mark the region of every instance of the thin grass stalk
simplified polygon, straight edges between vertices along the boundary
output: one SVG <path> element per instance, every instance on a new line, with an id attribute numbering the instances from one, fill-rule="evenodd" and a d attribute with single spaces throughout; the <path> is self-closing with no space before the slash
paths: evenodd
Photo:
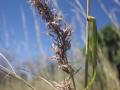
<path id="1" fill-rule="evenodd" d="M 19 68 L 22 70 L 28 73 L 31 73 L 32 77 L 34 77 L 34 79 L 38 80 L 39 79 L 43 80 L 45 82 L 55 90 L 57 90 L 55 86 L 48 80 L 46 79 L 42 76 L 41 75 L 37 76 L 36 75 L 38 74 L 36 74 L 32 72 L 32 73 L 28 70 L 27 70 L 24 68 Z M 76 71 L 75 74 L 77 73 Z M 71 78 L 70 76 L 69 79 Z"/>
<path id="2" fill-rule="evenodd" d="M 7 21 L 4 14 L 3 19 L 3 24 L 4 36 L 5 46 L 8 50 L 9 46 L 9 35 L 7 31 L 6 32 L 7 28 L 6 29 L 7 25 Z"/>
<path id="3" fill-rule="evenodd" d="M 87 25 L 86 38 L 86 45 L 85 58 L 85 80 L 84 87 L 86 87 L 88 83 L 88 65 L 89 53 L 88 55 L 89 49 L 89 37 L 88 39 L 89 35 L 89 31 L 88 28 L 89 30 L 88 26 L 88 22 L 87 21 Z"/>
<path id="4" fill-rule="evenodd" d="M 84 22 L 86 18 L 86 14 L 85 10 L 82 5 L 80 1 L 79 0 L 75 0 L 75 4 L 71 3 L 73 2 L 70 3 L 73 8 L 73 10 L 72 10 L 75 15 L 75 18 L 72 19 L 76 19 L 79 24 L 80 22 L 80 29 L 81 33 L 80 31 L 81 35 L 81 36 L 84 46 L 86 42 L 85 37 L 85 30 L 84 32 L 85 28 L 85 22 Z M 74 26 L 76 26 L 75 24 Z M 76 11 L 77 11 L 77 12 L 76 13 Z M 81 14 L 83 15 L 80 15 Z"/>
<path id="5" fill-rule="evenodd" d="M 108 17 L 111 21 L 114 26 L 118 29 L 120 28 L 119 26 L 119 22 L 117 21 L 117 17 L 113 15 L 112 9 L 113 10 L 112 8 L 110 12 L 109 11 L 107 7 L 106 7 L 102 1 L 103 0 L 97 0 L 100 6 Z M 115 14 L 115 13 L 114 12 L 114 14 Z"/>
<path id="6" fill-rule="evenodd" d="M 37 43 L 38 48 L 40 55 L 41 53 L 42 60 L 40 60 L 41 65 L 44 67 L 46 67 L 47 66 L 46 55 L 44 50 L 43 49 L 42 41 L 40 28 L 38 20 L 36 19 L 35 12 L 36 11 L 32 10 L 33 18 L 34 20 L 35 32 Z"/>
<path id="7" fill-rule="evenodd" d="M 27 22 L 25 13 L 23 9 L 21 9 L 21 11 L 22 23 L 24 36 L 24 41 L 23 41 L 25 49 L 29 58 L 30 55 L 29 54 L 29 34 L 27 30 L 28 30 L 27 27 Z"/>
<path id="8" fill-rule="evenodd" d="M 6 74 L 10 76 L 11 77 L 15 78 L 22 82 L 33 90 L 38 90 L 29 83 L 18 75 L 16 74 L 15 74 L 6 68 L 0 65 L 0 71 L 1 71 Z"/>
<path id="9" fill-rule="evenodd" d="M 2 53 L 0 53 L 0 57 L 2 57 L 9 66 L 11 70 L 12 70 L 15 75 L 16 75 L 16 73 L 9 61 Z"/>
<path id="10" fill-rule="evenodd" d="M 92 24 L 92 28 L 93 27 L 91 32 L 88 33 L 91 33 L 91 42 L 89 44 L 90 46 L 89 47 L 91 50 L 91 57 L 92 61 L 91 62 L 93 69 L 92 79 L 91 79 L 84 90 L 88 90 L 89 87 L 92 86 L 96 78 L 96 74 L 97 62 L 97 30 L 96 21 L 95 17 L 89 16 L 87 18 L 88 22 L 89 20 L 89 25 Z"/>
<path id="11" fill-rule="evenodd" d="M 89 52 L 89 21 L 87 19 L 86 32 L 86 45 L 85 58 L 86 58 L 85 61 L 85 80 L 84 87 L 86 88 L 88 84 L 88 66 Z M 87 18 L 90 14 L 90 0 L 87 0 Z"/>

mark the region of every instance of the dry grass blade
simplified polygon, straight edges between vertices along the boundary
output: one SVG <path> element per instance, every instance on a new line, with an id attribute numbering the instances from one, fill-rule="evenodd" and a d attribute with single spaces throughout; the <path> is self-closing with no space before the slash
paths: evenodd
<path id="1" fill-rule="evenodd" d="M 12 66 L 7 58 L 1 53 L 0 54 L 0 55 L 7 63 L 10 67 L 14 74 L 16 75 L 16 74 Z"/>
<path id="2" fill-rule="evenodd" d="M 38 90 L 35 88 L 29 83 L 19 76 L 20 75 L 15 74 L 6 68 L 0 65 L 0 70 L 6 74 L 8 74 L 8 75 L 21 81 L 24 83 L 33 90 Z"/>
<path id="3" fill-rule="evenodd" d="M 115 26 L 115 27 L 119 28 L 119 24 L 116 17 L 115 17 L 113 12 L 108 10 L 107 8 L 102 1 L 103 0 L 96 0 L 99 2 L 100 6 L 108 17 Z M 111 8 L 111 10 L 112 10 L 112 9 Z"/>
<path id="4" fill-rule="evenodd" d="M 37 77 L 41 79 L 44 81 L 54 89 L 57 90 L 57 88 L 50 82 L 44 78 L 40 76 Z"/>
<path id="5" fill-rule="evenodd" d="M 52 87 L 53 89 L 57 90 L 53 84 L 51 82 L 44 78 L 40 75 L 34 78 L 37 79 L 41 79 L 42 80 Z M 27 70 L 23 68 L 18 68 L 24 71 L 29 73 L 30 71 Z M 31 73 L 31 74 L 33 77 L 36 76 L 34 73 Z"/>

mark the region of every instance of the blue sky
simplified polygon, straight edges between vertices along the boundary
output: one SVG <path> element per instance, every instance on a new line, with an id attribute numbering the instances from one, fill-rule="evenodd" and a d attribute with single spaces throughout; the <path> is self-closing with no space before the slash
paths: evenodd
<path id="1" fill-rule="evenodd" d="M 39 38 L 41 39 L 40 43 L 42 43 L 42 50 L 48 54 L 49 55 L 51 55 L 51 48 L 50 43 L 51 45 L 52 39 L 48 36 L 46 35 L 47 29 L 43 23 L 45 23 L 44 22 L 38 14 L 36 13 L 34 18 L 32 10 L 27 0 L 0 0 L 0 46 L 1 50 L 11 51 L 9 52 L 16 55 L 16 56 L 22 59 L 24 59 L 29 51 L 29 56 L 30 56 L 34 57 L 39 56 L 39 52 L 38 45 L 36 37 L 35 25 L 34 21 L 37 20 L 39 28 L 41 33 Z M 95 16 L 97 20 L 97 24 L 98 28 L 101 28 L 107 24 L 111 23 L 107 16 L 102 10 L 99 5 L 99 3 L 95 0 L 91 0 L 91 15 Z M 74 0 L 59 0 L 59 5 L 65 17 L 65 20 L 69 23 L 71 23 L 72 19 L 72 18 L 76 18 L 74 13 L 72 12 L 72 8 L 70 4 L 71 3 L 75 4 L 74 3 Z M 111 0 L 103 0 L 104 3 L 109 10 L 111 10 L 111 8 L 118 8 L 118 6 Z M 74 31 L 77 37 L 79 43 L 82 43 L 81 39 L 79 36 L 81 35 L 79 23 L 75 23 L 76 25 L 75 31 Z M 25 35 L 24 30 L 27 30 L 28 38 L 29 36 L 28 41 L 27 43 L 29 47 L 27 51 L 24 45 L 25 39 Z M 85 9 L 86 9 L 86 0 L 78 0 L 81 2 Z M 120 17 L 118 17 L 118 21 L 120 21 Z M 25 22 L 21 20 L 24 18 L 25 20 Z M 25 23 L 25 27 L 24 28 L 23 22 Z M 119 16 L 119 13 L 116 15 Z M 76 21 L 78 20 L 73 20 Z"/>

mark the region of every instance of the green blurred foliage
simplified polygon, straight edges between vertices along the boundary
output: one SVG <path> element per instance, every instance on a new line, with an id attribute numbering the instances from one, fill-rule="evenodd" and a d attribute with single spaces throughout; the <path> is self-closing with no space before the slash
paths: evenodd
<path id="1" fill-rule="evenodd" d="M 106 26 L 99 31 L 98 34 L 98 43 L 103 52 L 106 57 L 107 55 L 108 60 L 113 64 L 116 66 L 117 66 L 117 68 L 119 72 L 120 75 L 120 29 L 118 29 L 112 26 L 112 25 L 108 25 Z"/>

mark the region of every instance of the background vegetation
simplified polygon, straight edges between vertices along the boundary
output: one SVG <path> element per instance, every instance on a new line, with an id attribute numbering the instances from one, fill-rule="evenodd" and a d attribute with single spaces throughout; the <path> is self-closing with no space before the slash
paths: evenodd
<path id="1" fill-rule="evenodd" d="M 22 20 L 24 36 L 23 46 L 25 47 L 25 56 L 24 60 L 19 60 L 22 59 L 18 57 L 18 49 L 19 48 L 15 47 L 17 52 L 13 53 L 10 51 L 12 50 L 8 48 L 10 43 L 9 38 L 11 38 L 10 35 L 12 33 L 6 32 L 5 31 L 5 36 L 4 41 L 6 46 L 5 48 L 1 47 L 0 50 L 0 68 L 4 67 L 8 69 L 10 71 L 14 73 L 15 70 L 16 74 L 20 76 L 24 79 L 30 84 L 38 90 L 53 90 L 53 87 L 49 84 L 51 83 L 55 85 L 57 85 L 63 81 L 66 77 L 66 73 L 59 69 L 55 61 L 50 61 L 49 58 L 50 57 L 52 52 L 48 47 L 52 40 L 49 40 L 48 46 L 45 46 L 46 47 L 48 52 L 45 52 L 44 46 L 43 42 L 42 44 L 42 40 L 44 40 L 41 35 L 43 35 L 49 39 L 49 35 L 48 37 L 39 26 L 46 22 L 39 23 L 39 20 L 37 20 L 38 16 L 37 18 L 36 13 L 33 9 L 32 12 L 34 20 L 35 30 L 34 28 L 36 38 L 35 38 L 37 46 L 37 55 L 31 56 L 31 54 L 32 50 L 28 49 L 30 48 L 29 39 L 31 39 L 29 35 L 29 30 L 27 30 L 26 20 L 24 11 L 21 12 L 21 16 L 23 20 Z M 99 46 L 98 52 L 99 60 L 98 58 L 97 76 L 96 80 L 94 84 L 90 89 L 93 90 L 119 90 L 120 88 L 120 34 L 119 21 L 116 20 L 120 18 L 118 18 L 113 11 L 109 11 L 109 10 L 106 4 L 105 6 L 104 0 L 102 3 L 102 0 L 97 0 L 98 4 L 102 9 L 104 11 L 101 13 L 105 13 L 111 22 L 108 24 L 103 26 L 98 29 L 98 48 Z M 84 64 L 85 58 L 84 54 L 85 40 L 85 22 L 86 14 L 84 8 L 81 3 L 80 0 L 75 0 L 73 4 L 69 1 L 65 1 L 68 3 L 73 7 L 72 9 L 74 13 L 75 17 L 71 20 L 71 24 L 75 30 L 72 39 L 72 44 L 70 52 L 68 52 L 68 58 L 70 63 L 73 67 L 74 69 L 78 69 L 80 68 L 79 72 L 75 75 L 75 81 L 77 86 L 77 90 L 81 90 L 84 86 Z M 9 73 L 11 72 L 7 73 L 7 74 L 0 70 L 0 90 L 31 90 L 31 88 L 26 85 L 22 80 L 17 80 L 19 79 L 10 76 Z M 54 6 L 61 12 L 59 13 L 65 16 L 64 12 L 60 9 L 59 2 L 58 3 L 54 1 Z M 119 7 L 116 9 L 113 8 L 112 10 L 116 10 L 119 9 L 120 5 L 120 1 L 116 0 L 111 1 L 114 3 Z M 12 66 L 14 70 L 14 71 L 11 68 L 6 61 L 10 61 L 9 62 Z M 78 34 L 76 34 L 80 28 L 81 36 Z M 77 17 L 77 24 L 76 24 L 75 20 Z M 91 63 L 89 61 L 89 65 L 91 68 Z M 75 25 L 80 24 L 80 27 Z M 91 77 L 91 75 L 89 75 L 89 80 Z M 90 67 L 89 70 L 91 73 L 91 69 Z M 75 28 L 79 28 L 79 29 L 75 29 Z M 2 39 L 0 42 L 2 43 Z M 6 58 L 7 60 L 4 59 Z"/>

